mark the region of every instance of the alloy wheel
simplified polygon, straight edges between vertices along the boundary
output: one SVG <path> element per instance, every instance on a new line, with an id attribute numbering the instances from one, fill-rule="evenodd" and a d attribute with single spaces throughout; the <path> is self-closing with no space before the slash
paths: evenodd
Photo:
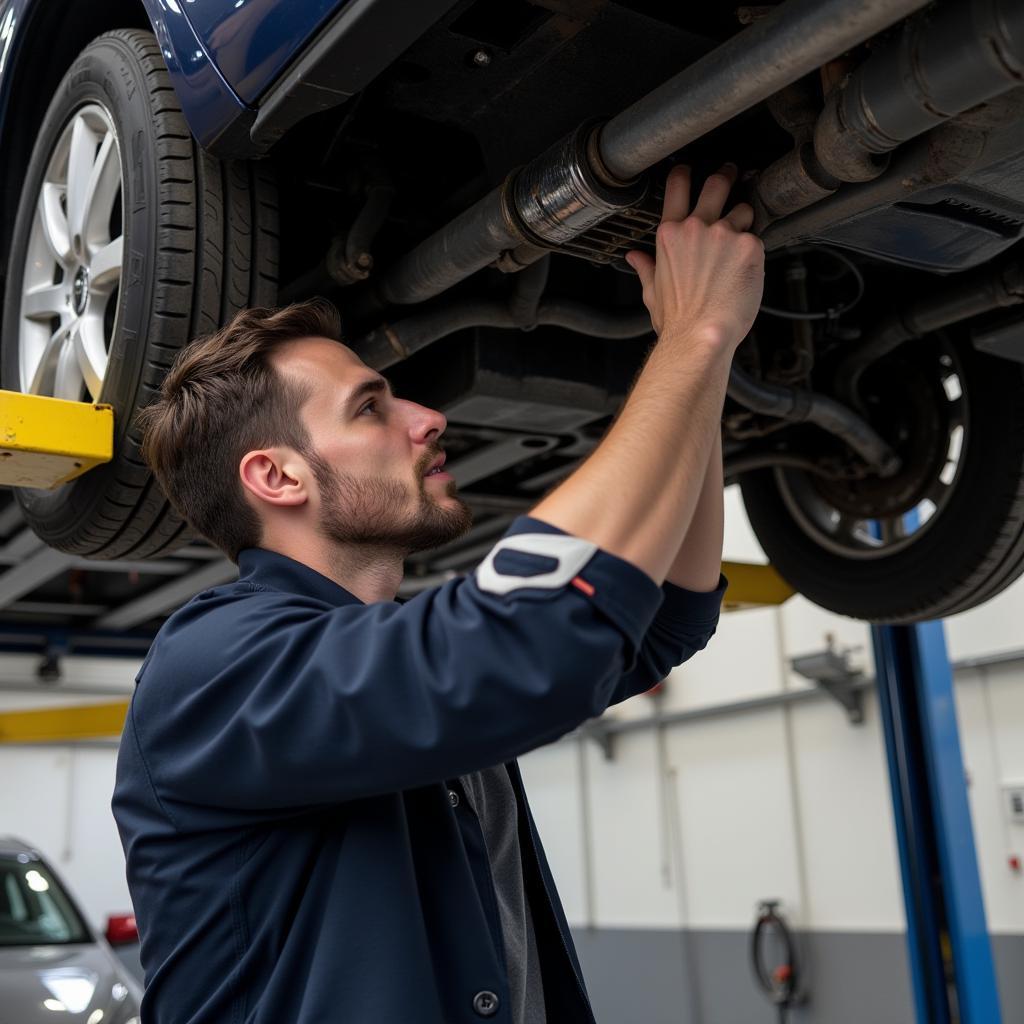
<path id="1" fill-rule="evenodd" d="M 123 261 L 122 168 L 120 147 L 111 116 L 103 106 L 93 101 L 75 111 L 63 130 L 52 153 L 39 192 L 30 231 L 24 277 L 18 341 L 20 389 L 24 392 L 71 400 L 99 401 L 106 374 L 111 342 L 116 330 L 116 313 Z"/>

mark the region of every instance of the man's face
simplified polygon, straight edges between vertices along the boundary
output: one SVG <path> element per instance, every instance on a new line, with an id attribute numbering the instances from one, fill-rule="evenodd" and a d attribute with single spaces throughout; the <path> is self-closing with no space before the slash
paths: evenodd
<path id="1" fill-rule="evenodd" d="M 318 484 L 318 527 L 323 534 L 339 543 L 389 547 L 407 554 L 435 547 L 467 533 L 473 519 L 467 505 L 457 496 L 454 478 L 439 468 L 445 456 L 438 442 L 447 424 L 444 414 L 393 396 L 386 381 L 346 347 L 329 339 L 309 338 L 289 343 L 274 356 L 275 369 L 312 390 L 301 412 L 314 451 L 304 453 Z"/>

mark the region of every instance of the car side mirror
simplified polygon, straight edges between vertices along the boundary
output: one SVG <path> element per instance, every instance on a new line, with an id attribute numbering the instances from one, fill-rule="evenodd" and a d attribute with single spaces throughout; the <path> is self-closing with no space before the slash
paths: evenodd
<path id="1" fill-rule="evenodd" d="M 123 914 L 121 915 L 112 915 L 108 917 L 105 937 L 108 943 L 112 946 L 124 945 L 139 942 L 139 936 L 135 916 L 131 914 Z"/>

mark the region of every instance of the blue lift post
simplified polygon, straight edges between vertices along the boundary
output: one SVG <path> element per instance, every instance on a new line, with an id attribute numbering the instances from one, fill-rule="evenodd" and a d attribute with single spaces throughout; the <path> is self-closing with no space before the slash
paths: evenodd
<path id="1" fill-rule="evenodd" d="M 879 702 L 888 760 L 907 921 L 908 956 L 918 1024 L 1001 1024 L 997 984 L 982 895 L 957 724 L 952 675 L 941 621 L 906 626 L 873 626 L 872 630 Z"/>

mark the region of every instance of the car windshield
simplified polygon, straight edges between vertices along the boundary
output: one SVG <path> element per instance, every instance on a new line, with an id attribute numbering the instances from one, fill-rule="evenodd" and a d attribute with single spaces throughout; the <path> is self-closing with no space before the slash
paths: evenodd
<path id="1" fill-rule="evenodd" d="M 37 860 L 24 856 L 0 855 L 0 947 L 85 942 L 91 940 L 83 923 L 53 875 Z"/>

